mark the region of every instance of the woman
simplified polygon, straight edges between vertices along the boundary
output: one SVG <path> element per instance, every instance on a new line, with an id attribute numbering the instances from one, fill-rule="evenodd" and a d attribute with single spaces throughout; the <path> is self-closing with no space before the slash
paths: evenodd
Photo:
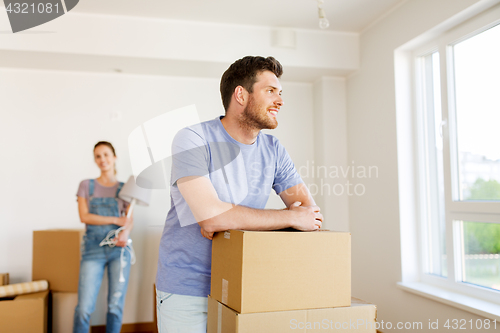
<path id="1" fill-rule="evenodd" d="M 115 168 L 116 156 L 114 147 L 109 142 L 101 141 L 94 146 L 94 159 L 101 172 L 100 177 L 96 179 L 88 179 L 81 182 L 77 194 L 79 214 L 81 222 L 86 224 L 86 231 L 83 242 L 79 281 L 78 302 L 74 316 L 74 333 L 88 333 L 90 315 L 94 311 L 96 300 L 102 280 L 105 266 L 108 270 L 108 302 L 106 322 L 106 333 L 119 333 L 121 329 L 124 302 L 127 288 L 130 269 L 130 252 L 125 250 L 130 232 L 133 226 L 133 219 L 126 217 L 127 203 L 117 197 L 124 183 L 117 181 Z M 116 234 L 118 228 L 122 229 L 112 241 L 103 242 Z"/>

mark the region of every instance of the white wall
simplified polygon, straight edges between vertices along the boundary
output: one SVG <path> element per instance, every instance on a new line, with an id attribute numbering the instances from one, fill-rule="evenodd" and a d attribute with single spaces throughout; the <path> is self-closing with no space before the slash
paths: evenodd
<path id="1" fill-rule="evenodd" d="M 347 80 L 347 94 L 348 116 L 347 120 L 348 146 L 348 160 L 364 166 L 372 165 L 378 167 L 379 176 L 365 179 L 366 195 L 350 197 L 349 204 L 350 230 L 352 234 L 352 295 L 377 303 L 379 320 L 395 322 L 419 321 L 424 323 L 424 329 L 418 332 L 430 331 L 427 326 L 429 319 L 433 321 L 438 319 L 442 325 L 448 319 L 458 319 L 475 320 L 480 317 L 398 289 L 396 283 L 401 280 L 400 218 L 398 198 L 398 166 L 396 136 L 396 125 L 394 55 L 395 49 L 481 1 L 474 0 L 409 0 L 389 15 L 361 35 L 361 68 Z"/>
<path id="2" fill-rule="evenodd" d="M 342 78 L 322 77 L 314 82 L 315 113 L 314 111 L 315 159 L 308 162 L 305 167 L 300 167 L 299 170 L 303 176 L 313 177 L 315 181 L 308 185 L 311 192 L 315 197 L 324 217 L 323 228 L 338 231 L 349 231 L 348 205 L 349 193 L 353 192 L 352 186 L 348 183 L 349 165 L 347 160 L 346 85 L 346 80 Z"/>
<path id="3" fill-rule="evenodd" d="M 183 106 L 196 104 L 201 120 L 211 119 L 223 113 L 219 91 L 219 80 L 172 77 L 26 70 L 0 69 L 0 95 L 1 107 L 0 138 L 2 149 L 2 161 L 0 178 L 3 190 L 0 194 L 0 221 L 3 230 L 0 234 L 0 266 L 2 271 L 10 272 L 12 283 L 31 281 L 32 231 L 51 228 L 83 228 L 77 216 L 76 193 L 79 182 L 85 178 L 97 177 L 100 172 L 93 162 L 92 147 L 98 140 L 108 140 L 115 145 L 118 158 L 117 167 L 119 180 L 126 181 L 131 172 L 127 145 L 129 133 L 144 122 L 156 116 Z M 170 202 L 167 191 L 155 190 L 150 207 L 146 208 L 138 206 L 135 211 L 135 227 L 132 234 L 138 262 L 132 269 L 124 317 L 124 323 L 153 321 L 153 283 L 155 278 L 159 239 Z M 279 127 L 273 132 L 288 149 L 297 166 L 314 159 L 313 144 L 313 111 L 312 84 L 283 82 L 285 104 L 279 116 Z M 101 293 L 101 305 L 92 317 L 93 325 L 105 324 L 105 296 Z M 122 117 L 120 121 L 111 121 L 112 111 L 119 111 Z M 280 207 L 280 200 L 275 196 L 269 206 Z"/>

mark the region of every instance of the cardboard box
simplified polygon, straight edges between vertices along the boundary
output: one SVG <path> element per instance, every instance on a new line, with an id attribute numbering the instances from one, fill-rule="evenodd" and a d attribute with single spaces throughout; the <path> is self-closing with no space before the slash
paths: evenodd
<path id="1" fill-rule="evenodd" d="M 48 280 L 51 291 L 60 292 L 78 292 L 78 285 L 82 238 L 85 232 L 85 229 L 52 229 L 52 230 L 33 231 L 33 250 L 32 273 L 32 280 Z"/>
<path id="2" fill-rule="evenodd" d="M 247 313 L 350 306 L 351 296 L 351 234 L 344 232 L 323 231 L 305 232 L 283 231 L 247 231 L 232 230 L 215 234 L 212 244 L 211 297 L 240 313 Z"/>
<path id="3" fill-rule="evenodd" d="M 9 283 L 9 273 L 0 273 L 0 286 L 8 285 Z"/>
<path id="4" fill-rule="evenodd" d="M 153 288 L 153 318 L 154 316 L 153 325 L 153 332 L 151 333 L 159 333 L 158 330 L 157 311 L 156 291 L 156 286 L 154 283 Z"/>
<path id="5" fill-rule="evenodd" d="M 350 331 L 358 333 L 376 333 L 376 306 L 355 298 L 351 298 L 351 307 L 343 307 L 301 310 L 253 313 L 241 314 L 218 302 L 209 296 L 208 303 L 207 333 L 279 333 L 298 332 L 302 333 L 317 332 L 331 332 L 336 331 L 341 332 Z"/>
<path id="6" fill-rule="evenodd" d="M 2 332 L 17 333 L 47 333 L 48 306 L 49 290 L 36 293 L 20 295 L 10 300 L 0 300 L 0 327 Z"/>
<path id="7" fill-rule="evenodd" d="M 78 293 L 52 292 L 52 333 L 62 333 L 73 332 L 73 325 L 75 309 L 78 302 Z"/>

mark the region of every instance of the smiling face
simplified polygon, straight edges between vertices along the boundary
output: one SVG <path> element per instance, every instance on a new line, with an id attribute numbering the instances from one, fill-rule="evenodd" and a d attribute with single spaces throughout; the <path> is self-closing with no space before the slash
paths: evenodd
<path id="1" fill-rule="evenodd" d="M 102 172 L 106 172 L 112 170 L 114 170 L 115 163 L 116 161 L 116 157 L 110 147 L 102 144 L 97 146 L 94 150 L 94 156 L 95 162 L 101 171 Z"/>
<path id="2" fill-rule="evenodd" d="M 281 96 L 282 88 L 280 83 L 275 74 L 269 71 L 263 71 L 257 75 L 257 80 L 253 86 L 253 92 L 249 94 L 248 102 L 241 116 L 240 123 L 247 127 L 260 130 L 263 129 L 274 129 L 278 126 L 277 115 L 281 107 L 284 103 Z"/>

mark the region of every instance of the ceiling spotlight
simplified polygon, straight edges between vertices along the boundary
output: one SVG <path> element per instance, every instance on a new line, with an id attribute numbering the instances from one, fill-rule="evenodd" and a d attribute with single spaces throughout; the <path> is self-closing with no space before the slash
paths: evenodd
<path id="1" fill-rule="evenodd" d="M 327 19 L 323 8 L 324 0 L 317 0 L 318 2 L 318 10 L 319 22 L 319 26 L 321 29 L 325 29 L 329 27 L 329 23 L 328 19 Z"/>

